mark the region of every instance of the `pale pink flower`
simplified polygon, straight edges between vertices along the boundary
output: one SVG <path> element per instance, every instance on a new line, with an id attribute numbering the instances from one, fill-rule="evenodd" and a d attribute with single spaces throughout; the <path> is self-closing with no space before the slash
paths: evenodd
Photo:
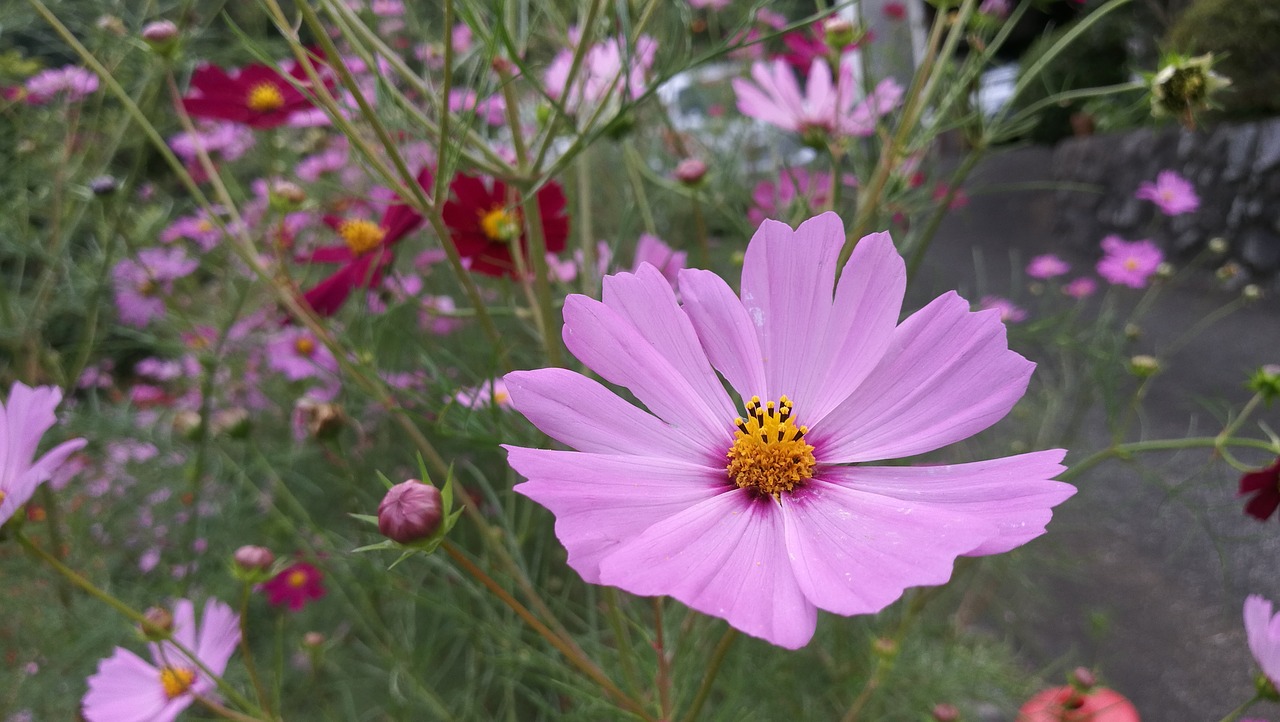
<path id="1" fill-rule="evenodd" d="M 509 408 L 511 404 L 511 397 L 508 391 L 507 385 L 502 378 L 487 380 L 479 386 L 461 389 L 454 394 L 451 399 L 445 399 L 472 409 L 481 409 L 493 406 L 500 408 Z"/>
<path id="2" fill-rule="evenodd" d="M 722 10 L 732 4 L 733 0 L 688 0 L 690 6 L 700 9 Z"/>
<path id="3" fill-rule="evenodd" d="M 1163 253 L 1151 240 L 1143 240 L 1130 242 L 1114 235 L 1109 235 L 1100 243 L 1106 255 L 1097 263 L 1096 272 L 1110 283 L 1138 289 L 1144 288 L 1163 260 Z"/>
<path id="4" fill-rule="evenodd" d="M 239 617 L 225 604 L 210 598 L 197 627 L 193 602 L 184 599 L 176 602 L 173 612 L 173 640 L 195 656 L 190 658 L 170 642 L 148 644 L 151 663 L 123 648 L 117 648 L 112 656 L 100 662 L 96 673 L 88 679 L 88 690 L 82 702 L 82 713 L 88 722 L 173 722 L 198 696 L 216 698 L 216 682 L 200 666 L 217 675 L 222 675 L 239 639 Z"/>
<path id="5" fill-rule="evenodd" d="M 995 310 L 999 312 L 1000 320 L 1005 323 L 1018 323 L 1027 319 L 1027 312 L 1014 304 L 1011 300 L 997 296 L 989 295 L 983 297 L 979 303 L 979 309 L 984 310 Z"/>
<path id="6" fill-rule="evenodd" d="M 743 114 L 812 140 L 871 135 L 879 118 L 892 110 L 901 101 L 902 89 L 892 80 L 882 80 L 870 97 L 863 99 L 856 83 L 852 60 L 842 61 L 838 79 L 833 81 L 831 70 L 825 60 L 815 60 L 811 66 L 803 94 L 791 69 L 784 61 L 776 60 L 771 62 L 755 62 L 751 68 L 752 80 L 737 78 L 732 80 L 738 108 Z"/>
<path id="7" fill-rule="evenodd" d="M 198 267 L 198 262 L 187 257 L 183 248 L 150 248 L 141 250 L 135 259 L 126 258 L 117 263 L 112 273 L 115 290 L 115 299 L 121 322 L 136 327 L 144 327 L 165 313 L 164 297 L 173 292 L 173 282 L 192 273 Z"/>
<path id="8" fill-rule="evenodd" d="M 1093 279 L 1089 277 L 1080 277 L 1066 284 L 1062 289 L 1063 294 L 1076 299 L 1082 299 L 1093 295 L 1097 289 L 1097 282 Z"/>
<path id="9" fill-rule="evenodd" d="M 1042 534 L 1053 507 L 1075 492 L 1072 486 L 1050 480 L 1062 470 L 1063 450 L 1042 451 L 983 462 L 937 466 L 878 466 L 865 463 L 924 454 L 973 435 L 1004 417 L 1025 391 L 1034 365 L 1007 348 L 1004 326 L 994 311 L 971 312 L 965 300 L 950 292 L 898 324 L 906 282 L 905 264 L 886 232 L 860 240 L 836 285 L 837 261 L 846 236 L 838 216 L 829 212 L 792 228 L 766 220 L 746 248 L 740 296 L 710 271 L 685 269 L 679 277 L 682 306 L 664 277 L 651 266 L 605 278 L 601 302 L 577 294 L 566 298 L 563 338 L 570 352 L 605 381 L 623 387 L 648 409 L 643 411 L 588 377 L 559 367 L 513 372 L 504 377 L 516 409 L 552 438 L 578 451 L 507 447 L 509 463 L 528 480 L 515 488 L 556 515 L 555 532 L 568 551 L 568 563 L 589 583 L 610 585 L 641 596 L 665 595 L 777 645 L 797 649 L 812 639 L 818 608 L 842 615 L 877 613 L 912 587 L 947 582 L 956 558 L 1005 552 Z"/>
<path id="10" fill-rule="evenodd" d="M 688 256 L 687 252 L 675 250 L 655 235 L 645 233 L 640 236 L 635 249 L 633 270 L 638 271 L 642 265 L 647 263 L 655 268 L 674 286 L 677 282 L 679 272 L 686 267 Z"/>
<path id="11" fill-rule="evenodd" d="M 39 72 L 28 79 L 24 85 L 27 94 L 26 101 L 31 104 L 41 104 L 49 102 L 59 97 L 68 102 L 78 102 L 99 88 L 99 77 L 93 72 L 78 66 L 69 65 L 61 68 L 50 69 Z"/>
<path id="12" fill-rule="evenodd" d="M 1136 198 L 1154 202 L 1166 216 L 1174 216 L 1194 212 L 1199 208 L 1200 202 L 1193 185 L 1175 171 L 1166 170 L 1159 173 L 1155 183 L 1145 181 L 1140 184 L 1135 194 Z"/>
<path id="13" fill-rule="evenodd" d="M 979 12 L 1002 19 L 1009 15 L 1011 8 L 1010 0 L 983 0 L 978 9 Z"/>
<path id="14" fill-rule="evenodd" d="M 1263 673 L 1272 684 L 1280 688 L 1280 615 L 1273 615 L 1273 604 L 1259 595 L 1251 595 L 1246 598 L 1243 609 L 1244 624 L 1250 650 Z"/>
<path id="15" fill-rule="evenodd" d="M 169 144 L 175 153 L 189 164 L 197 161 L 200 149 L 212 156 L 227 161 L 233 161 L 241 157 L 254 145 L 256 138 L 251 128 L 239 123 L 219 121 L 200 121 L 193 133 L 183 132 L 176 134 L 169 139 Z"/>
<path id="16" fill-rule="evenodd" d="M 1044 280 L 1063 275 L 1069 272 L 1071 268 L 1069 264 L 1054 254 L 1044 254 L 1032 258 L 1025 271 L 1029 277 Z"/>
<path id="17" fill-rule="evenodd" d="M 29 387 L 16 381 L 11 388 L 6 402 L 0 405 L 0 525 L 4 524 L 32 495 L 39 484 L 49 480 L 72 454 L 85 446 L 87 440 L 75 439 L 64 442 L 36 459 L 36 453 L 42 437 L 56 422 L 55 410 L 62 397 L 61 389 L 51 386 Z"/>
<path id="18" fill-rule="evenodd" d="M 268 343 L 268 363 L 271 368 L 278 371 L 292 382 L 314 377 L 332 377 L 338 371 L 338 364 L 328 347 L 319 341 L 309 330 L 296 327 L 288 327 L 277 333 Z"/>
<path id="19" fill-rule="evenodd" d="M 831 177 L 829 173 L 819 171 L 811 173 L 803 168 L 790 168 L 783 171 L 776 182 L 766 180 L 757 184 L 752 194 L 753 205 L 748 211 L 748 221 L 757 226 L 767 219 L 787 218 L 796 208 L 802 208 L 807 214 L 826 205 L 829 198 Z"/>
<path id="20" fill-rule="evenodd" d="M 554 57 L 545 74 L 544 81 L 548 94 L 561 102 L 569 113 L 577 113 L 589 107 L 594 108 L 602 104 L 619 102 L 623 99 L 635 100 L 641 97 L 648 87 L 648 75 L 656 56 L 658 42 L 650 36 L 641 35 L 632 47 L 623 38 L 613 37 L 593 45 L 588 49 L 571 88 L 567 88 L 574 53 L 572 49 L 564 49 Z M 578 32 L 571 32 L 571 38 L 578 38 Z"/>

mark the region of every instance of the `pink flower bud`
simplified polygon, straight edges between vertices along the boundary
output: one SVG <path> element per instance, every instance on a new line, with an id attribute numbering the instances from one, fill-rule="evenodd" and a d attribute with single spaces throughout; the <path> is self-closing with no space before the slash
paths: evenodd
<path id="1" fill-rule="evenodd" d="M 149 43 L 158 44 L 166 43 L 174 39 L 178 34 L 178 27 L 174 22 L 167 20 L 160 20 L 149 23 L 142 28 L 141 37 Z"/>
<path id="2" fill-rule="evenodd" d="M 442 502 L 439 490 L 418 480 L 409 480 L 393 486 L 387 493 L 378 508 L 378 530 L 385 536 L 399 543 L 406 544 L 429 537 L 439 528 L 442 518 Z"/>
<path id="3" fill-rule="evenodd" d="M 688 185 L 695 185 L 701 182 L 705 176 L 708 169 L 706 164 L 702 160 L 695 158 L 688 158 L 681 161 L 677 166 L 674 173 L 676 179 L 682 183 Z"/>
<path id="4" fill-rule="evenodd" d="M 263 547 L 246 545 L 239 548 L 235 551 L 233 556 L 235 563 L 243 569 L 249 571 L 264 571 L 272 565 L 275 559 L 274 554 L 268 549 Z"/>

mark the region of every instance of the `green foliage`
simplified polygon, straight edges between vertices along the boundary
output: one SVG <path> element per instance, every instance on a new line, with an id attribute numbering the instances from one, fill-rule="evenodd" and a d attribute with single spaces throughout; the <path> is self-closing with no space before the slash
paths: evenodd
<path id="1" fill-rule="evenodd" d="M 1221 58 L 1215 69 L 1232 80 L 1232 86 L 1218 96 L 1224 117 L 1237 118 L 1258 117 L 1280 113 L 1280 63 L 1276 60 L 1280 47 L 1280 5 L 1272 0 L 1198 0 L 1177 19 L 1165 40 L 1170 50 L 1195 55 L 1211 52 Z"/>

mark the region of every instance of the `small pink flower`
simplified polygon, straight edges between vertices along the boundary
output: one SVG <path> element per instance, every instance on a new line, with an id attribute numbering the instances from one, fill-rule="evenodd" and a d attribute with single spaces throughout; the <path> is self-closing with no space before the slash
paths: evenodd
<path id="1" fill-rule="evenodd" d="M 501 408 L 509 408 L 511 404 L 511 398 L 504 380 L 500 378 L 487 381 L 479 386 L 462 389 L 454 394 L 452 401 L 461 405 L 474 409 L 482 409 L 492 405 Z"/>
<path id="2" fill-rule="evenodd" d="M 1163 260 L 1163 253 L 1150 239 L 1130 242 L 1112 234 L 1102 240 L 1101 245 L 1105 253 L 1104 257 L 1097 263 L 1096 272 L 1111 284 L 1122 285 L 1137 289 L 1144 288 Z"/>
<path id="3" fill-rule="evenodd" d="M 969 204 L 969 198 L 963 189 L 956 189 L 948 205 L 948 209 L 953 210 L 964 208 Z M 948 184 L 939 182 L 935 187 L 932 197 L 935 202 L 940 202 L 946 199 L 949 194 L 951 194 L 951 190 Z"/>
<path id="4" fill-rule="evenodd" d="M 998 310 L 1001 321 L 1007 324 L 1024 321 L 1027 317 L 1027 312 L 1008 299 L 996 296 L 988 295 L 981 299 L 979 305 L 980 310 Z"/>
<path id="5" fill-rule="evenodd" d="M 571 114 L 624 98 L 634 100 L 640 98 L 648 87 L 648 75 L 656 57 L 658 42 L 650 36 L 641 35 L 632 47 L 627 45 L 625 38 L 615 37 L 593 45 L 588 49 L 571 88 L 566 88 L 574 56 L 573 50 L 566 48 L 554 57 L 545 74 L 544 80 L 547 92 L 553 98 L 560 101 Z M 571 41 L 575 43 L 579 33 L 571 29 Z"/>
<path id="6" fill-rule="evenodd" d="M 683 251 L 676 251 L 659 238 L 653 235 L 645 233 L 640 236 L 636 246 L 634 257 L 633 271 L 638 271 L 641 265 L 647 263 L 653 266 L 675 287 L 679 272 L 686 267 L 688 254 Z"/>
<path id="7" fill-rule="evenodd" d="M 310 601 L 323 598 L 327 593 L 323 583 L 323 575 L 317 567 L 305 562 L 298 562 L 285 568 L 270 580 L 261 585 L 261 589 L 267 596 L 268 603 L 274 606 L 287 606 L 289 610 L 295 612 L 300 610 Z"/>
<path id="8" fill-rule="evenodd" d="M 198 627 L 195 619 L 194 606 L 190 600 L 179 600 L 174 606 L 172 634 L 175 641 L 194 655 L 190 658 L 170 642 L 149 644 L 151 663 L 123 648 L 117 648 L 112 656 L 100 662 L 96 673 L 88 679 L 88 691 L 82 701 L 82 712 L 87 722 L 171 722 L 198 697 L 216 698 L 216 682 L 205 671 L 221 676 L 239 641 L 239 624 L 237 615 L 226 605 L 211 598 L 206 604 Z"/>
<path id="9" fill-rule="evenodd" d="M 164 296 L 173 292 L 173 281 L 188 275 L 197 268 L 198 262 L 187 257 L 183 248 L 151 248 L 140 251 L 136 260 L 127 258 L 117 263 L 112 272 L 115 289 L 115 298 L 121 322 L 136 327 L 144 327 L 154 320 L 163 316 L 165 311 Z"/>
<path id="10" fill-rule="evenodd" d="M 99 88 L 99 80 L 96 74 L 86 69 L 71 65 L 60 68 L 44 70 L 29 78 L 25 83 L 26 101 L 31 104 L 44 104 L 60 97 L 68 102 L 78 102 Z"/>
<path id="11" fill-rule="evenodd" d="M 1280 687 L 1280 615 L 1273 615 L 1273 603 L 1258 595 L 1250 595 L 1245 601 L 1243 610 L 1244 622 L 1249 647 L 1262 672 L 1272 684 Z"/>
<path id="12" fill-rule="evenodd" d="M 896 21 L 900 21 L 906 18 L 907 14 L 907 8 L 902 2 L 888 2 L 883 5 L 882 9 L 885 15 L 890 19 Z"/>
<path id="13" fill-rule="evenodd" d="M 1044 280 L 1060 276 L 1069 272 L 1071 268 L 1069 264 L 1054 254 L 1044 254 L 1032 258 L 1026 268 L 1026 273 L 1029 277 Z"/>
<path id="14" fill-rule="evenodd" d="M 1095 280 L 1089 277 L 1080 277 L 1066 284 L 1062 289 L 1063 294 L 1076 299 L 1082 299 L 1093 295 L 1097 289 L 1097 284 Z"/>
<path id="15" fill-rule="evenodd" d="M 295 327 L 288 327 L 277 333 L 268 343 L 268 365 L 278 371 L 291 381 L 298 381 L 306 378 L 331 376 L 337 372 L 338 366 L 337 361 L 327 347 L 323 344 L 307 329 Z"/>
<path id="16" fill-rule="evenodd" d="M 1166 216 L 1174 216 L 1193 212 L 1198 209 L 1200 202 L 1192 184 L 1173 170 L 1166 170 L 1159 173 L 1155 183 L 1145 182 L 1140 184 L 1135 194 L 1135 198 L 1153 201 Z"/>
<path id="17" fill-rule="evenodd" d="M 807 140 L 817 140 L 848 136 L 868 136 L 874 133 L 877 119 L 895 108 L 902 98 L 902 88 L 889 78 L 880 82 L 869 98 L 861 99 L 861 92 L 856 83 L 852 61 L 841 62 L 839 78 L 833 79 L 830 67 L 825 60 L 815 60 L 810 68 L 803 94 L 791 70 L 784 61 L 753 63 L 751 81 L 739 77 L 732 80 L 739 110 L 745 115 L 800 135 Z"/>
<path id="18" fill-rule="evenodd" d="M 62 397 L 61 389 L 51 386 L 29 387 L 16 381 L 11 388 L 6 403 L 0 405 L 0 525 L 7 521 L 19 507 L 26 503 L 40 484 L 49 480 L 71 455 L 86 445 L 86 439 L 75 439 L 64 442 L 37 459 L 36 453 L 42 437 L 57 421 L 55 410 Z"/>
<path id="19" fill-rule="evenodd" d="M 763 181 L 757 184 L 752 194 L 753 205 L 748 211 L 748 220 L 757 226 L 766 219 L 787 218 L 796 208 L 801 207 L 806 211 L 813 211 L 826 205 L 829 197 L 831 177 L 829 173 L 819 171 L 812 173 L 802 168 L 785 169 L 779 176 L 777 182 Z"/>

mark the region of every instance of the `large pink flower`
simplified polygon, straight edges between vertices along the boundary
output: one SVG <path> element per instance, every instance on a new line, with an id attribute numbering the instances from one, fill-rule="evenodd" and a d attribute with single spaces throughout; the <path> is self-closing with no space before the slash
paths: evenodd
<path id="1" fill-rule="evenodd" d="M 1153 201 L 1165 215 L 1172 216 L 1193 212 L 1199 208 L 1200 201 L 1192 184 L 1176 172 L 1171 170 L 1164 170 L 1158 174 L 1155 183 L 1145 181 L 1140 184 L 1135 194 L 1135 198 Z"/>
<path id="2" fill-rule="evenodd" d="M 732 80 L 739 110 L 745 115 L 800 135 L 812 142 L 844 136 L 869 136 L 875 132 L 877 120 L 897 107 L 902 97 L 902 88 L 892 79 L 882 80 L 867 98 L 863 98 L 855 77 L 852 61 L 842 61 L 838 78 L 833 79 L 829 65 L 824 60 L 815 60 L 810 68 L 803 94 L 793 73 L 784 61 L 777 60 L 770 63 L 758 62 L 752 65 L 752 81 L 736 78 Z"/>
<path id="3" fill-rule="evenodd" d="M 1074 493 L 1074 487 L 1049 480 L 1063 469 L 1060 449 L 973 463 L 914 467 L 859 464 L 921 454 L 973 435 L 1002 418 L 1023 394 L 1034 365 L 1008 349 L 998 311 L 971 312 L 965 300 L 949 292 L 898 324 L 906 277 L 904 264 L 886 233 L 863 237 L 836 285 L 837 261 L 845 236 L 839 217 L 827 212 L 793 229 L 765 220 L 746 249 L 740 297 L 708 270 L 683 270 L 678 277 L 683 306 L 659 271 L 649 266 L 605 278 L 602 302 L 575 294 L 566 300 L 563 338 L 570 351 L 604 380 L 625 388 L 649 409 L 647 414 L 588 377 L 560 368 L 512 372 L 504 378 L 516 408 L 546 434 L 578 451 L 508 447 L 510 464 L 528 480 L 515 489 L 551 510 L 570 565 L 588 582 L 615 586 L 638 595 L 668 595 L 781 647 L 801 648 L 813 635 L 818 607 L 842 615 L 878 612 L 912 586 L 946 583 L 956 556 L 1005 552 L 1043 533 L 1051 508 Z"/>
<path id="4" fill-rule="evenodd" d="M 55 409 L 63 396 L 60 389 L 46 386 L 31 388 L 17 381 L 12 387 L 6 403 L 0 405 L 0 525 L 8 520 L 18 508 L 28 501 L 40 483 L 47 481 L 72 454 L 85 446 L 85 439 L 75 439 L 64 442 L 37 459 L 35 455 L 43 434 L 56 423 Z"/>
<path id="5" fill-rule="evenodd" d="M 149 644 L 151 663 L 123 648 L 117 648 L 112 656 L 100 662 L 97 672 L 87 680 L 89 689 L 83 700 L 83 717 L 90 722 L 171 722 L 198 697 L 213 696 L 217 685 L 194 661 L 171 643 Z M 179 599 L 173 611 L 173 639 L 194 655 L 202 665 L 215 675 L 222 675 L 239 640 L 238 616 L 225 604 L 211 598 L 205 606 L 198 629 L 196 625 L 193 602 Z"/>

